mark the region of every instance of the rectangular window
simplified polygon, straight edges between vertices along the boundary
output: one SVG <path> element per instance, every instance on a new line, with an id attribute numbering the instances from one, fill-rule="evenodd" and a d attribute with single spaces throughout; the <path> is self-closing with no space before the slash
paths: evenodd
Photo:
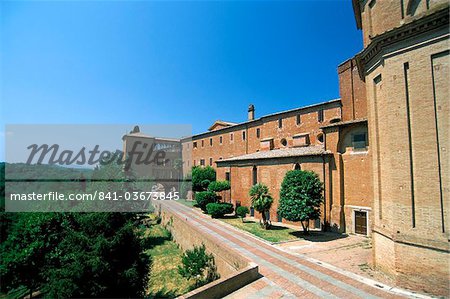
<path id="1" fill-rule="evenodd" d="M 256 137 L 259 138 L 260 138 L 260 128 L 257 128 L 256 131 Z"/>
<path id="2" fill-rule="evenodd" d="M 231 133 L 230 136 L 230 140 L 233 141 L 233 133 Z"/>
<path id="3" fill-rule="evenodd" d="M 201 146 L 204 147 L 204 140 L 201 141 Z"/>
<path id="4" fill-rule="evenodd" d="M 197 148 L 197 142 L 193 142 L 193 148 Z"/>
<path id="5" fill-rule="evenodd" d="M 282 118 L 278 119 L 278 127 L 281 128 L 282 128 Z"/>
<path id="6" fill-rule="evenodd" d="M 301 117 L 299 113 L 296 117 L 296 124 L 299 125 L 301 124 Z"/>
<path id="7" fill-rule="evenodd" d="M 211 157 L 209 160 L 209 164 L 211 167 L 213 163 L 213 159 Z"/>
<path id="8" fill-rule="evenodd" d="M 196 160 L 193 160 L 193 166 L 196 166 Z"/>
<path id="9" fill-rule="evenodd" d="M 320 109 L 318 112 L 318 120 L 319 122 L 323 122 L 324 120 L 324 113 L 323 109 Z"/>
<path id="10" fill-rule="evenodd" d="M 367 146 L 367 138 L 366 133 L 360 133 L 352 135 L 352 145 L 353 149 L 360 150 L 365 150 Z"/>
<path id="11" fill-rule="evenodd" d="M 230 172 L 226 172 L 225 175 L 225 180 L 230 181 Z"/>
<path id="12" fill-rule="evenodd" d="M 223 140 L 221 135 L 219 138 L 220 145 L 221 143 L 222 145 Z"/>
<path id="13" fill-rule="evenodd" d="M 212 138 L 210 138 L 209 141 L 210 146 L 212 146 L 213 142 Z"/>
<path id="14" fill-rule="evenodd" d="M 205 160 L 203 159 L 200 160 L 200 165 L 203 166 L 205 166 Z"/>
<path id="15" fill-rule="evenodd" d="M 242 139 L 245 140 L 246 139 L 246 135 L 244 130 L 242 133 Z"/>

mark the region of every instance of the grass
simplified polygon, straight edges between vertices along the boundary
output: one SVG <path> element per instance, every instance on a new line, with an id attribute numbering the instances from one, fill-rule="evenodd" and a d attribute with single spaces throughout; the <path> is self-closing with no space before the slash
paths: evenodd
<path id="1" fill-rule="evenodd" d="M 185 293 L 189 292 L 193 283 L 181 276 L 178 272 L 178 265 L 181 265 L 181 257 L 183 252 L 171 238 L 170 233 L 165 228 L 160 225 L 153 225 L 146 230 L 146 236 L 151 248 L 146 251 L 152 258 L 152 264 L 148 288 L 146 293 L 148 298 L 174 298 Z"/>
<path id="2" fill-rule="evenodd" d="M 256 236 L 266 240 L 270 242 L 278 242 L 295 240 L 299 240 L 299 236 L 302 236 L 302 231 L 290 228 L 279 226 L 272 225 L 270 229 L 266 230 L 260 227 L 260 224 L 257 222 L 247 220 L 243 223 L 240 218 L 226 218 L 222 219 L 219 219 L 238 228 L 253 234 Z"/>

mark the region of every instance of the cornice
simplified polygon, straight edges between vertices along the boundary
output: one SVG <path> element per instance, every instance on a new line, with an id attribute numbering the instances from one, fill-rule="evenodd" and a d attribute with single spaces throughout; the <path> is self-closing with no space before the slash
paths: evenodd
<path id="1" fill-rule="evenodd" d="M 360 53 L 356 57 L 360 77 L 364 82 L 365 78 L 365 66 L 384 49 L 389 46 L 411 38 L 432 30 L 443 28 L 448 28 L 449 22 L 449 9 L 447 7 L 436 12 L 398 27 L 374 37 L 369 45 Z"/>

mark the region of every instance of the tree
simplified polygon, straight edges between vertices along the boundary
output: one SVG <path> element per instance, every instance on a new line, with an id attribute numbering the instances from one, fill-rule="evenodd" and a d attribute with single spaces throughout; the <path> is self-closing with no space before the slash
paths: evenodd
<path id="1" fill-rule="evenodd" d="M 208 191 L 216 192 L 220 192 L 228 190 L 231 188 L 230 182 L 225 180 L 226 181 L 212 181 L 208 186 Z"/>
<path id="2" fill-rule="evenodd" d="M 266 213 L 269 212 L 273 202 L 273 198 L 270 194 L 267 186 L 261 183 L 253 185 L 249 192 L 251 198 L 252 204 L 255 210 L 261 213 L 262 219 L 262 224 L 260 220 L 261 225 L 264 229 L 268 229 L 270 226 L 270 221 L 268 221 L 266 217 Z"/>
<path id="3" fill-rule="evenodd" d="M 323 185 L 318 176 L 318 175 L 311 171 L 294 170 L 287 172 L 281 186 L 279 207 L 278 208 L 278 214 L 284 219 L 295 222 L 300 221 L 302 225 L 305 234 L 309 234 L 309 221 L 312 220 L 319 219 L 320 215 L 320 206 L 323 201 Z"/>
<path id="4" fill-rule="evenodd" d="M 249 212 L 249 211 L 248 207 L 244 206 L 240 206 L 236 208 L 236 212 L 237 216 L 241 218 L 242 222 L 244 222 L 244 219 Z"/>
<path id="5" fill-rule="evenodd" d="M 178 272 L 184 277 L 188 279 L 195 279 L 195 289 L 214 280 L 218 278 L 217 269 L 215 265 L 214 256 L 211 254 L 206 253 L 206 248 L 204 244 L 200 246 L 196 246 L 191 250 L 186 250 L 182 257 L 182 265 L 178 267 Z"/>
<path id="6" fill-rule="evenodd" d="M 204 211 L 206 211 L 206 208 L 207 204 L 211 203 L 215 203 L 217 200 L 217 196 L 214 192 L 210 191 L 202 191 L 196 193 L 195 201 L 197 202 L 197 206 L 199 207 Z"/>
<path id="7" fill-rule="evenodd" d="M 57 298 L 82 297 L 142 297 L 147 283 L 150 260 L 144 252 L 140 230 L 135 227 L 139 215 L 135 213 L 17 213 L 15 218 L 8 217 L 8 224 L 0 226 L 3 234 L 0 249 L 0 270 L 1 290 L 12 297 L 23 297 L 25 293 L 30 295 L 36 291 L 40 292 L 40 297 Z M 109 165 L 101 165 L 95 174 L 102 178 L 111 178 L 123 177 L 122 169 Z M 119 188 L 130 187 L 121 180 L 115 185 Z M 106 184 L 97 186 L 100 190 L 111 187 Z M 115 189 L 120 191 L 125 189 Z"/>
<path id="8" fill-rule="evenodd" d="M 193 191 L 206 191 L 210 182 L 212 182 L 216 180 L 216 173 L 213 167 L 207 166 L 206 167 L 194 166 L 192 169 L 192 187 Z"/>
<path id="9" fill-rule="evenodd" d="M 9 231 L 6 241 L 1 245 L 0 264 L 0 272 L 2 283 L 2 291 L 9 292 L 26 287 L 28 295 L 40 290 L 42 297 L 55 298 L 82 297 L 138 297 L 143 296 L 147 282 L 150 259 L 144 252 L 139 231 L 134 227 L 135 214 L 127 213 L 24 213 Z"/>

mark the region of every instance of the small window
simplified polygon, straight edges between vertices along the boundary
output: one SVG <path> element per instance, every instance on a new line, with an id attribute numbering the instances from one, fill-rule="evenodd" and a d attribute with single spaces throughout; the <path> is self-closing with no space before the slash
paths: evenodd
<path id="1" fill-rule="evenodd" d="M 193 142 L 193 148 L 197 148 L 197 142 Z"/>
<path id="2" fill-rule="evenodd" d="M 260 128 L 257 128 L 256 131 L 256 137 L 259 138 L 260 138 Z"/>
<path id="3" fill-rule="evenodd" d="M 211 167 L 213 163 L 213 159 L 211 157 L 209 160 L 209 164 Z"/>
<path id="4" fill-rule="evenodd" d="M 201 146 L 204 147 L 204 140 L 201 141 Z"/>
<path id="5" fill-rule="evenodd" d="M 324 135 L 321 133 L 317 135 L 317 138 L 318 142 L 323 143 L 324 141 Z"/>
<path id="6" fill-rule="evenodd" d="M 221 135 L 219 138 L 219 143 L 222 144 L 223 143 L 223 139 Z"/>
<path id="7" fill-rule="evenodd" d="M 353 149 L 358 150 L 365 150 L 367 146 L 366 137 L 367 137 L 365 133 L 360 133 L 352 135 L 352 145 Z"/>
<path id="8" fill-rule="evenodd" d="M 255 166 L 253 166 L 252 173 L 252 177 L 253 185 L 256 185 L 257 183 L 257 167 Z"/>
<path id="9" fill-rule="evenodd" d="M 279 118 L 278 121 L 278 127 L 281 128 L 282 128 L 282 118 Z"/>
<path id="10" fill-rule="evenodd" d="M 284 148 L 285 147 L 287 146 L 287 141 L 284 137 L 283 140 L 282 138 L 280 142 Z"/>
<path id="11" fill-rule="evenodd" d="M 320 109 L 318 112 L 318 120 L 319 122 L 323 122 L 324 120 L 324 113 L 323 109 Z"/>
<path id="12" fill-rule="evenodd" d="M 210 137 L 209 142 L 210 146 L 214 145 L 213 144 L 213 139 L 211 138 Z"/>
<path id="13" fill-rule="evenodd" d="M 230 136 L 230 140 L 233 141 L 233 133 L 231 133 Z"/>
<path id="14" fill-rule="evenodd" d="M 242 133 L 242 139 L 245 140 L 246 138 L 246 134 L 244 130 Z"/>
<path id="15" fill-rule="evenodd" d="M 203 159 L 200 160 L 200 165 L 203 166 L 205 166 L 205 160 Z"/>
<path id="16" fill-rule="evenodd" d="M 301 167 L 299 163 L 296 163 L 294 166 L 294 170 L 301 170 Z"/>
<path id="17" fill-rule="evenodd" d="M 193 166 L 196 166 L 196 160 L 193 160 Z"/>
<path id="18" fill-rule="evenodd" d="M 301 117 L 299 113 L 296 117 L 296 124 L 299 125 L 301 124 Z"/>
<path id="19" fill-rule="evenodd" d="M 225 175 L 225 180 L 230 181 L 230 172 L 226 172 Z"/>

